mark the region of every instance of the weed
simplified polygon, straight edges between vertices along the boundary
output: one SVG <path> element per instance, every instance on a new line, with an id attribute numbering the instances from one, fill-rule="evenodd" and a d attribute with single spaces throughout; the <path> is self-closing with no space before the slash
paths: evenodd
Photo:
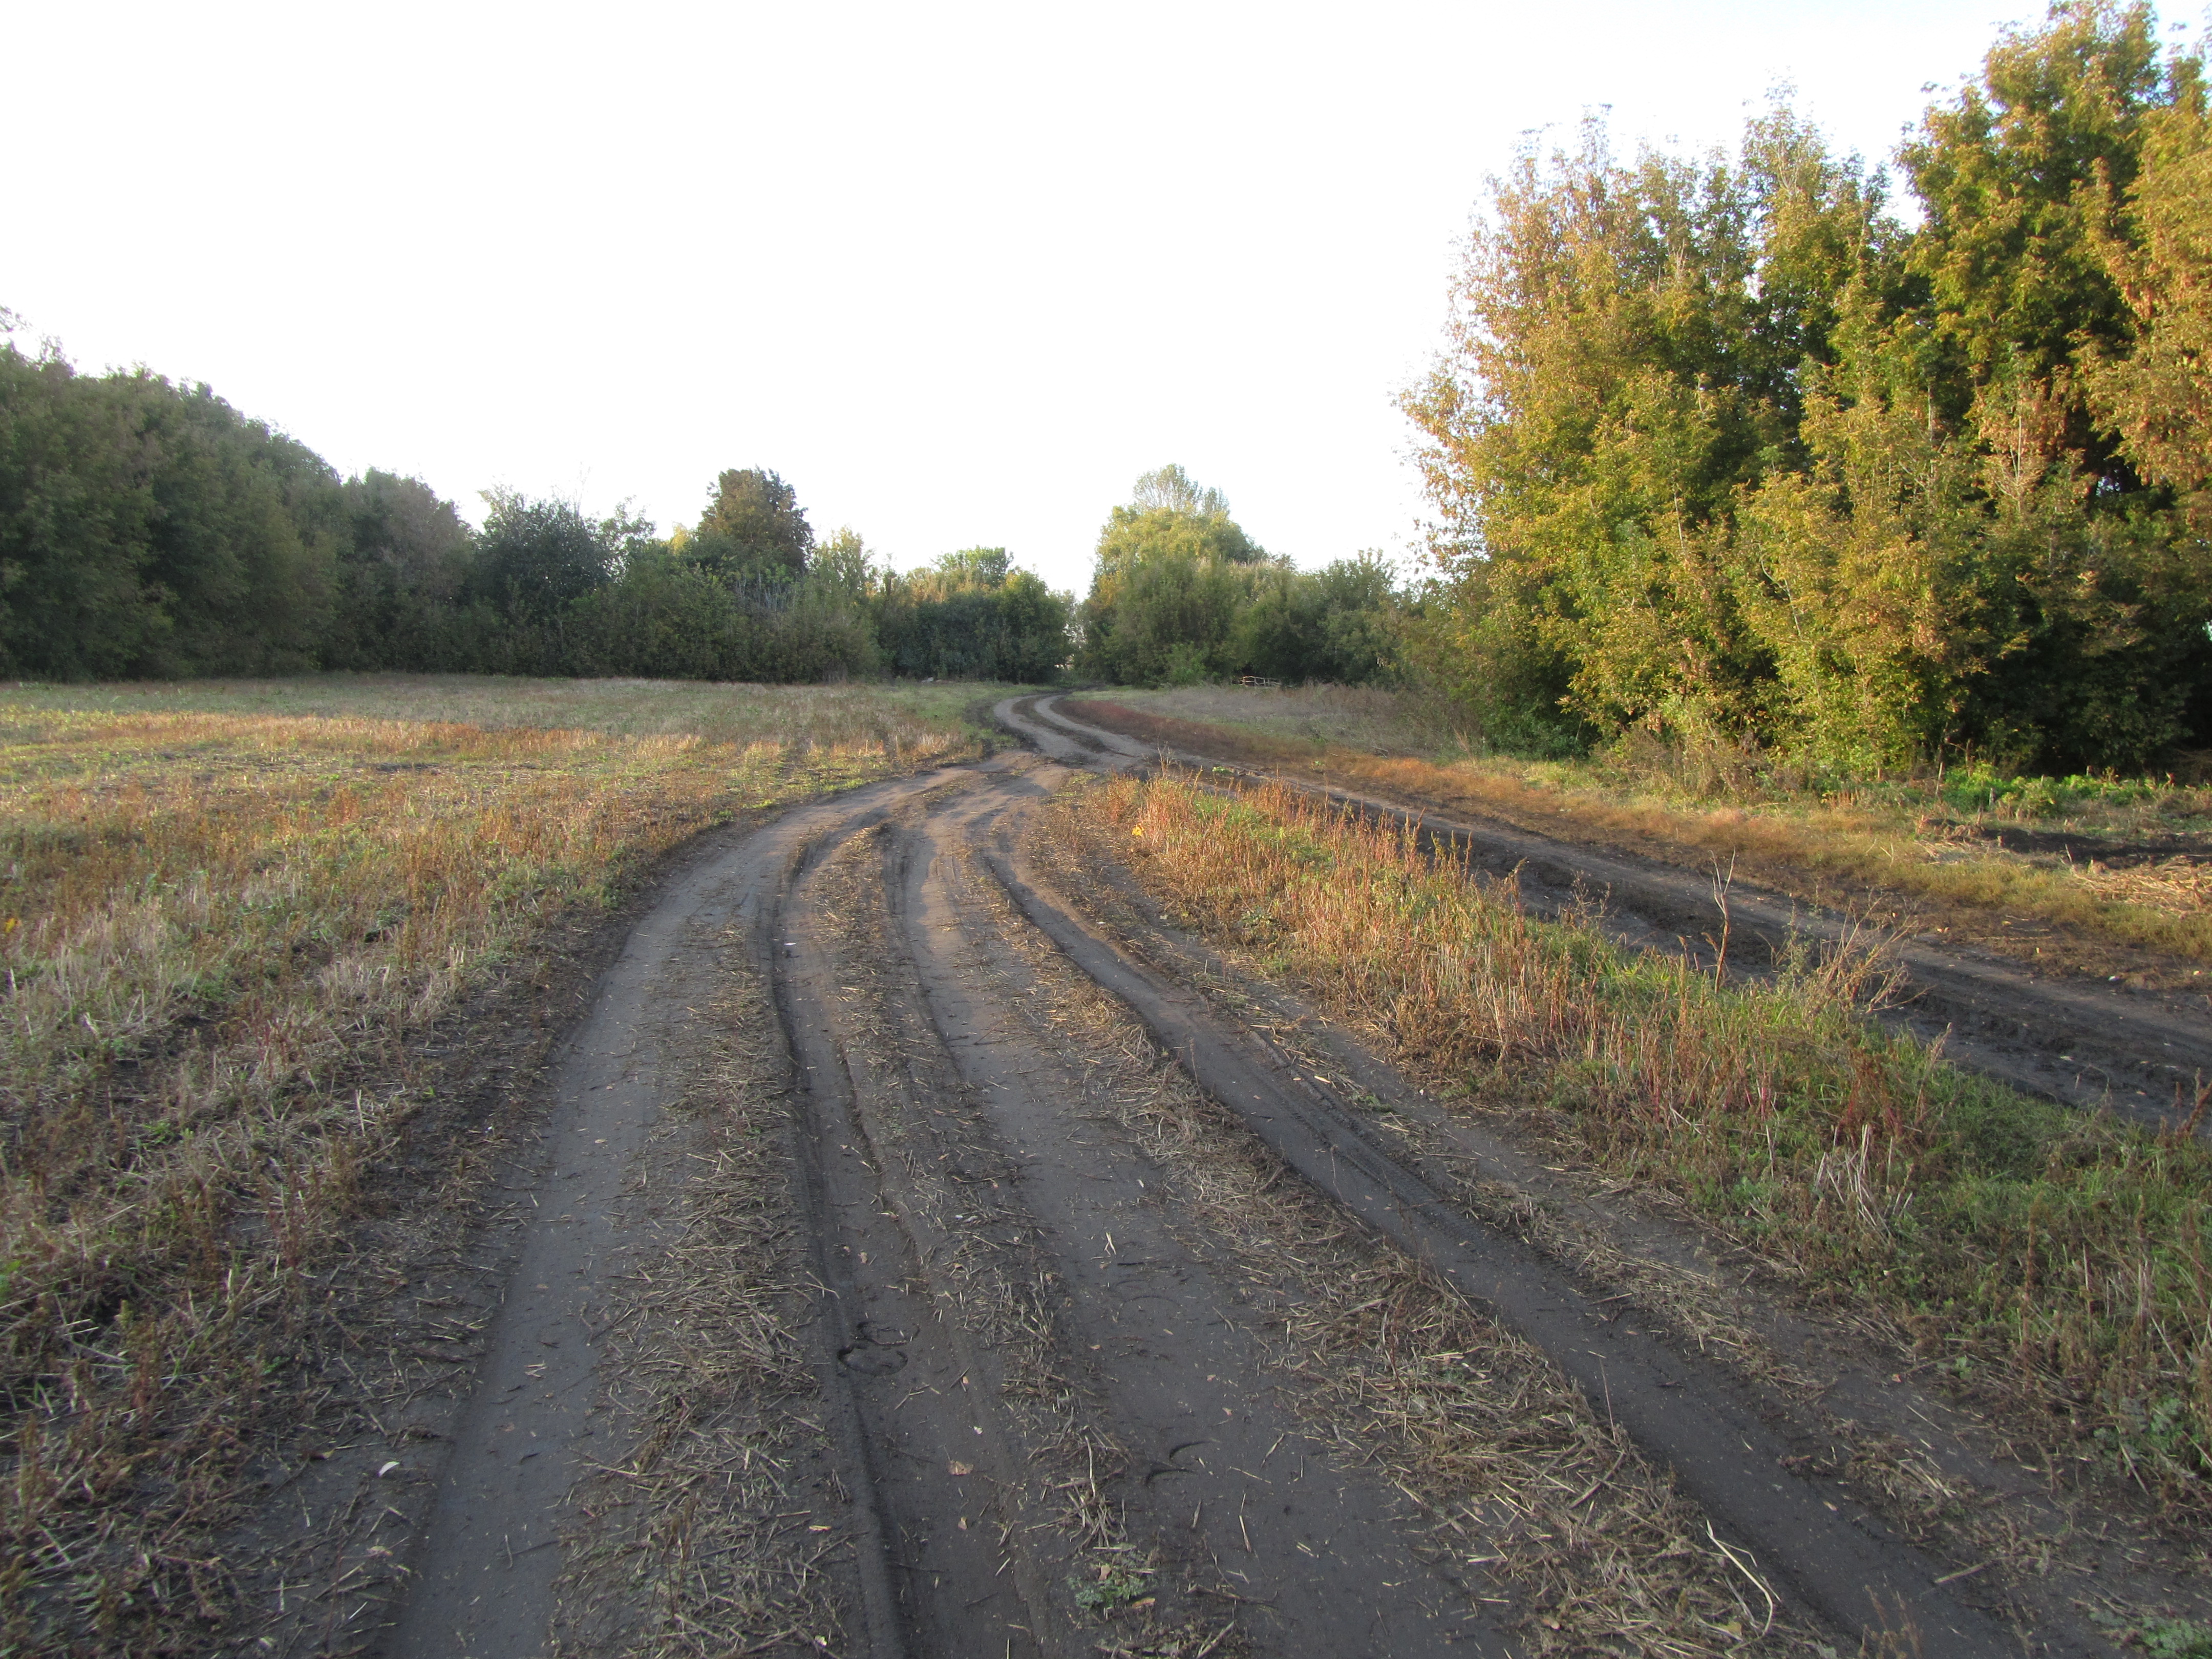
<path id="1" fill-rule="evenodd" d="M 2212 1659 L 2212 1629 L 2195 1621 L 2162 1619 L 2146 1621 L 2134 1633 L 2142 1649 L 2156 1659 Z"/>
<path id="2" fill-rule="evenodd" d="M 1105 1616 L 1116 1608 L 1135 1603 L 1147 1593 L 1149 1571 L 1115 1562 L 1098 1563 L 1094 1579 L 1073 1576 L 1067 1580 L 1077 1605 L 1088 1612 Z"/>

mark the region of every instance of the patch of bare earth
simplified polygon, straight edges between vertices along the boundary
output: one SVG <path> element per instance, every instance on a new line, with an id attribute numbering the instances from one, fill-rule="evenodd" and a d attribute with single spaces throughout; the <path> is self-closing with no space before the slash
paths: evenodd
<path id="1" fill-rule="evenodd" d="M 1270 1653 L 1931 1653 L 1909 1607 L 1876 1608 L 1842 1628 L 1793 1602 L 1754 1539 L 1715 1521 L 1579 1374 L 1291 1166 L 1240 1103 L 1225 1099 L 1042 927 L 1017 887 L 1030 878 L 1066 919 L 1183 990 L 1479 1227 L 1559 1265 L 1601 1319 L 1660 1332 L 1767 1404 L 1808 1465 L 1742 1476 L 1840 1482 L 2039 1652 L 2102 1652 L 2094 1614 L 2194 1607 L 2191 1554 L 2160 1542 L 2121 1495 L 2068 1474 L 1988 1407 L 1915 1376 L 1910 1331 L 1791 1299 L 1778 1267 L 1582 1169 L 1511 1091 L 1453 1097 L 1396 1073 L 1388 1031 L 1338 1028 L 1263 975 L 1170 927 L 1052 769 L 1022 757 L 872 788 L 713 836 L 617 922 L 555 939 L 436 1037 L 415 1079 L 416 1114 L 371 1180 L 382 1207 L 311 1315 L 328 1334 L 250 1527 L 222 1553 L 244 1619 L 222 1628 L 223 1646 L 249 1653 L 1119 1655 L 1193 1659 Z M 565 1472 L 531 1487 L 535 1435 Z M 573 1269 L 565 1287 L 516 1271 L 544 1259 Z M 561 1195 L 590 1189 L 605 1205 L 571 1218 Z M 573 1218 L 568 1255 L 531 1255 Z"/>

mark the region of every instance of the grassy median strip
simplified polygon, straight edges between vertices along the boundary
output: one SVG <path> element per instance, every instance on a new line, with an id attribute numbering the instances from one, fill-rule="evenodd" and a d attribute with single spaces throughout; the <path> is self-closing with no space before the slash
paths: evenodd
<path id="1" fill-rule="evenodd" d="M 8 1451 L 0 1484 L 0 1647 L 65 1630 L 114 1632 L 165 1598 L 214 1620 L 223 1600 L 208 1547 L 269 1412 L 284 1409 L 290 1357 L 314 1328 L 317 1271 L 341 1250 L 369 1166 L 389 1155 L 419 1102 L 408 1044 L 561 915 L 611 905 L 659 853 L 716 820 L 973 750 L 975 736 L 951 718 L 868 702 L 865 690 L 744 691 L 752 720 L 716 736 L 472 725 L 332 712 L 308 716 L 161 707 L 178 699 L 99 688 L 0 694 L 0 1395 Z M 366 688 L 381 714 L 422 705 L 397 680 Z M 714 712 L 712 688 L 668 688 L 672 700 Z"/>
<path id="2" fill-rule="evenodd" d="M 2202 1510 L 2212 1446 L 2212 1152 L 2185 1133 L 2154 1136 L 2040 1103 L 1953 1069 L 1924 1046 L 1871 1030 L 1856 1012 L 1877 969 L 1866 957 L 1805 951 L 1771 982 L 1723 984 L 1681 961 L 1622 951 L 1589 929 L 1531 920 L 1508 889 L 1431 860 L 1413 838 L 1271 785 L 1229 794 L 1173 777 L 1102 786 L 1088 821 L 1153 890 L 1209 934 L 1239 946 L 1340 1016 L 1386 1033 L 1403 1059 L 1479 1097 L 1547 1108 L 1601 1167 L 1664 1186 L 1819 1294 L 1875 1301 L 1917 1338 L 1923 1359 L 2031 1405 L 2069 1451 L 2102 1448 L 2169 1504 Z"/>
<path id="3" fill-rule="evenodd" d="M 1206 687 L 1151 693 L 1121 690 L 1076 702 L 1120 730 L 1201 753 L 1218 752 L 1226 733 L 1240 757 L 1346 785 L 1492 816 L 1536 833 L 1659 853 L 1697 867 L 1731 861 L 1740 875 L 1818 902 L 1858 905 L 1864 887 L 1887 892 L 1931 925 L 1951 921 L 1981 931 L 2004 915 L 2061 927 L 2079 936 L 2075 944 L 2045 939 L 2029 950 L 2053 966 L 2103 970 L 2112 963 L 2082 961 L 2081 945 L 2099 941 L 2212 963 L 2212 887 L 2201 854 L 2172 853 L 2172 836 L 2201 836 L 2212 813 L 2212 790 L 2148 781 L 2002 779 L 1981 771 L 1917 780 L 1780 782 L 1777 774 L 1693 775 L 1671 759 L 1537 763 L 1451 754 L 1452 741 L 1425 728 L 1387 691 L 1338 688 L 1267 690 Z M 2024 832 L 2047 838 L 2086 837 L 2115 851 L 2078 857 L 2008 851 L 1994 838 Z"/>

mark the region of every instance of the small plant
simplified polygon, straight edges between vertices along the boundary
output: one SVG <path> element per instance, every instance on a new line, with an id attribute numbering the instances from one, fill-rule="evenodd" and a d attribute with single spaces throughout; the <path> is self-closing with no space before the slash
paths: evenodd
<path id="1" fill-rule="evenodd" d="M 2135 1634 L 2146 1652 L 2160 1659 L 2212 1659 L 2212 1628 L 2192 1620 L 2155 1619 L 2141 1625 Z"/>
<path id="2" fill-rule="evenodd" d="M 2117 1619 L 2100 1614 L 2094 1616 L 2117 1642 L 2160 1659 L 2212 1659 L 2212 1628 L 2194 1620 L 2154 1617 L 2138 1620 Z"/>
<path id="3" fill-rule="evenodd" d="M 1096 1580 L 1071 1577 L 1068 1582 L 1078 1606 L 1103 1618 L 1118 1608 L 1136 1603 L 1148 1594 L 1149 1571 L 1109 1560 L 1097 1564 Z"/>

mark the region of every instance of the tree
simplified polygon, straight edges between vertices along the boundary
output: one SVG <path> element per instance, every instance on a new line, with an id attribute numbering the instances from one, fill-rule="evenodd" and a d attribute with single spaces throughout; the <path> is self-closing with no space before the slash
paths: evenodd
<path id="1" fill-rule="evenodd" d="M 1528 156 L 1492 190 L 1488 219 L 1470 242 L 1442 360 L 1402 404 L 1421 430 L 1433 573 L 1407 652 L 1495 741 L 1549 750 L 1639 727 L 1682 741 L 1771 745 L 1850 766 L 1900 764 L 1962 745 L 2021 766 L 2146 765 L 2192 728 L 2212 735 L 2212 547 L 2208 547 L 2206 272 L 2212 262 L 2203 88 L 2195 60 L 2160 54 L 2147 7 L 2064 0 L 2040 29 L 2007 32 L 1961 93 L 1934 106 L 1901 155 L 1924 216 L 1911 232 L 1886 212 L 1878 181 L 1783 109 L 1751 124 L 1735 155 L 1615 161 L 1594 123 L 1571 153 Z"/>
<path id="2" fill-rule="evenodd" d="M 975 547 L 941 556 L 931 565 L 905 575 L 884 572 L 874 608 L 878 638 L 890 666 L 900 674 L 939 678 L 981 678 L 1032 683 L 1050 680 L 1068 653 L 1072 596 L 1053 592 L 1036 574 L 1012 566 L 1006 549 Z"/>
<path id="3" fill-rule="evenodd" d="M 1196 678 L 1227 672 L 1226 647 L 1236 615 L 1252 587 L 1251 573 L 1267 563 L 1267 555 L 1234 522 L 1222 492 L 1196 485 L 1179 466 L 1169 465 L 1139 478 L 1130 504 L 1114 507 L 1100 535 L 1093 583 L 1081 611 L 1083 672 L 1114 680 L 1140 683 L 1168 678 Z"/>
<path id="4" fill-rule="evenodd" d="M 477 544 L 474 586 L 510 621 L 535 623 L 555 623 L 573 603 L 607 585 L 617 564 L 617 550 L 604 526 L 588 520 L 575 503 L 554 498 L 532 499 L 513 491 L 497 489 L 483 492 L 490 510 Z"/>
<path id="5" fill-rule="evenodd" d="M 1164 512 L 1203 519 L 1228 518 L 1228 501 L 1218 489 L 1198 486 L 1179 465 L 1171 464 L 1140 476 L 1133 489 L 1132 504 L 1139 513 Z"/>
<path id="6" fill-rule="evenodd" d="M 941 555 L 935 562 L 934 568 L 951 583 L 995 589 L 1006 581 L 1011 568 L 1009 555 L 1005 548 L 975 547 Z"/>
<path id="7" fill-rule="evenodd" d="M 2062 384 L 2067 447 L 2087 456 L 2092 471 L 2126 489 L 2135 481 L 2070 382 L 2069 371 L 2082 344 L 2107 351 L 2122 346 L 2129 333 L 2128 309 L 2101 246 L 2139 170 L 2144 116 L 2164 99 L 2164 76 L 2150 8 L 2100 0 L 2062 0 L 2041 31 L 2007 30 L 1954 101 L 1929 109 L 1918 136 L 1899 152 L 1926 220 L 1911 240 L 1907 268 L 1925 287 L 1925 343 L 1916 353 L 1926 387 L 1948 420 L 1965 420 L 1979 388 L 2005 378 Z"/>
<path id="8" fill-rule="evenodd" d="M 860 534 L 849 526 L 841 528 L 814 550 L 808 574 L 810 587 L 827 602 L 842 607 L 858 608 L 866 603 L 875 576 L 872 555 Z"/>
<path id="9" fill-rule="evenodd" d="M 1739 155 L 1691 161 L 1650 152 L 1624 166 L 1594 119 L 1571 151 L 1525 153 L 1511 173 L 1492 181 L 1490 213 L 1470 241 L 1453 302 L 1445 351 L 1430 376 L 1401 399 L 1424 438 L 1416 457 L 1437 516 L 1430 535 L 1435 592 L 1415 653 L 1457 690 L 1476 726 L 1547 750 L 1636 722 L 1710 729 L 1755 720 L 1763 665 L 1747 641 L 1724 569 L 1739 493 L 1795 459 L 1803 369 L 1829 359 L 1840 292 L 1854 281 L 1881 290 L 1889 246 L 1877 184 L 1856 159 L 1831 157 L 1816 133 L 1779 109 L 1750 125 Z"/>
<path id="10" fill-rule="evenodd" d="M 342 486 L 343 520 L 332 609 L 319 655 L 324 667 L 362 670 L 381 668 L 431 669 L 452 665 L 453 612 L 463 601 L 473 553 L 472 537 L 455 508 L 420 480 L 372 469 Z"/>
<path id="11" fill-rule="evenodd" d="M 726 578 L 779 582 L 796 580 L 805 570 L 815 537 L 792 487 L 772 471 L 747 469 L 726 471 L 719 476 L 713 496 L 684 551 L 691 561 Z"/>
<path id="12" fill-rule="evenodd" d="M 2099 239 L 2097 252 L 2127 305 L 2130 350 L 2106 344 L 2087 373 L 2088 388 L 2100 422 L 2116 434 L 2122 452 L 2147 480 L 2177 492 L 2196 538 L 2212 536 L 2212 116 L 2199 64 L 2183 58 L 2171 70 L 2171 101 L 2143 117 L 2141 164 L 2116 228 Z"/>
<path id="13" fill-rule="evenodd" d="M 82 379 L 55 350 L 27 359 L 11 343 L 0 343 L 0 669 L 60 679 L 112 677 L 127 672 L 154 649 L 169 625 L 161 593 L 147 578 L 152 555 L 150 527 L 157 508 L 129 391 L 107 381 Z"/>

